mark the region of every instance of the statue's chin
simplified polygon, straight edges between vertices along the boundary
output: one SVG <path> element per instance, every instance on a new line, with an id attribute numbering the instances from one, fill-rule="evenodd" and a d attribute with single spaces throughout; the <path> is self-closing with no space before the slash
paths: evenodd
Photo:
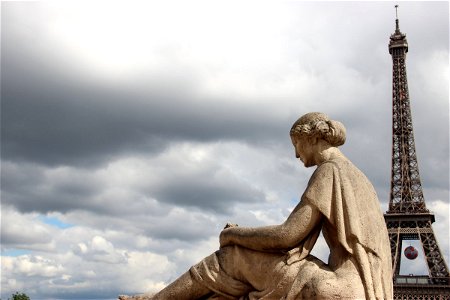
<path id="1" fill-rule="evenodd" d="M 304 166 L 307 168 L 315 166 L 315 164 L 307 161 L 308 162 L 304 162 Z"/>

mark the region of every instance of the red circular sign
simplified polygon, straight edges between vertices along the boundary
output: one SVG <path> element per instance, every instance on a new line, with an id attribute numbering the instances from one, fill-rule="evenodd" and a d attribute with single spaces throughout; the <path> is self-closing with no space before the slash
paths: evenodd
<path id="1" fill-rule="evenodd" d="M 411 260 L 416 259 L 418 255 L 418 251 L 412 246 L 407 246 L 409 247 L 405 248 L 404 253 L 407 258 Z"/>

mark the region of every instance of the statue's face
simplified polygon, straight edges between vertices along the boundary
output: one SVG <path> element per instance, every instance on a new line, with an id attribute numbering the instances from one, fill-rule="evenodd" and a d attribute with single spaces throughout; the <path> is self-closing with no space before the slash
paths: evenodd
<path id="1" fill-rule="evenodd" d="M 296 157 L 300 159 L 306 167 L 310 167 L 316 165 L 315 161 L 314 160 L 313 147 L 307 137 L 301 136 L 300 137 L 296 136 L 297 137 L 292 137 L 292 142 L 294 146 L 295 150 L 295 153 Z"/>

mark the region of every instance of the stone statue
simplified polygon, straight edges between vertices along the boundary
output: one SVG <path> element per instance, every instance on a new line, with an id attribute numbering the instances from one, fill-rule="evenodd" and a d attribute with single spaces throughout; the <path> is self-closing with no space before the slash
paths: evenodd
<path id="1" fill-rule="evenodd" d="M 308 113 L 294 123 L 290 132 L 296 155 L 306 167 L 317 166 L 300 201 L 285 222 L 279 225 L 251 228 L 228 224 L 220 235 L 220 249 L 204 259 L 164 289 L 153 295 L 129 296 L 119 296 L 120 299 L 314 299 L 391 299 L 393 295 L 390 247 L 387 231 L 375 190 L 365 175 L 348 160 L 337 147 L 344 144 L 346 136 L 345 129 L 342 123 L 331 120 L 324 113 Z M 323 262 L 310 253 L 321 231 L 330 249 L 328 263 Z"/>

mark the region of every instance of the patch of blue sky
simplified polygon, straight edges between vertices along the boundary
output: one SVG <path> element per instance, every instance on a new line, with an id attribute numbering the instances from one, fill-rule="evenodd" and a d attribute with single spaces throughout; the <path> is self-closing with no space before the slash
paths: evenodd
<path id="1" fill-rule="evenodd" d="M 31 252 L 32 251 L 23 249 L 19 249 L 11 248 L 13 249 L 2 250 L 1 252 L 1 256 L 5 256 L 16 257 L 23 255 L 25 255 L 31 253 Z"/>
<path id="2" fill-rule="evenodd" d="M 74 226 L 73 224 L 65 223 L 56 217 L 45 216 L 41 216 L 40 215 L 39 220 L 46 224 L 62 229 L 64 229 L 69 228 Z"/>
<path id="3" fill-rule="evenodd" d="M 295 206 L 300 202 L 300 198 L 297 196 L 290 199 L 290 204 L 294 206 Z"/>

